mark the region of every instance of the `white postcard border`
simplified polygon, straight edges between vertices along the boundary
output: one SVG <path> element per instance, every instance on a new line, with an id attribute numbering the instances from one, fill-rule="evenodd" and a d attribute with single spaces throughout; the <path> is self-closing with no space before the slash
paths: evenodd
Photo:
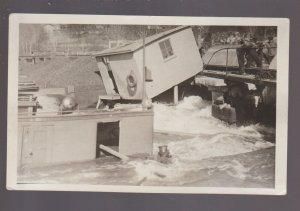
<path id="1" fill-rule="evenodd" d="M 194 194 L 198 193 L 217 194 L 231 194 L 282 195 L 286 194 L 287 164 L 287 143 L 288 109 L 288 90 L 289 48 L 289 19 L 285 18 L 247 18 L 237 17 L 233 18 L 229 17 L 178 17 L 156 16 L 119 16 L 97 15 L 71 15 L 49 14 L 10 14 L 9 21 L 8 83 L 7 126 L 7 190 L 42 190 L 59 191 L 126 192 L 157 193 L 185 193 Z M 203 187 L 174 187 L 160 186 L 156 187 L 148 186 L 129 186 L 95 185 L 46 184 L 17 184 L 17 155 L 18 123 L 17 119 L 18 73 L 19 37 L 19 23 L 31 23 L 44 24 L 48 23 L 55 24 L 124 24 L 141 25 L 145 24 L 150 25 L 211 25 L 254 26 L 277 26 L 278 30 L 277 43 L 278 41 L 277 56 L 277 94 L 276 127 L 275 189 L 255 188 L 235 188 Z"/>

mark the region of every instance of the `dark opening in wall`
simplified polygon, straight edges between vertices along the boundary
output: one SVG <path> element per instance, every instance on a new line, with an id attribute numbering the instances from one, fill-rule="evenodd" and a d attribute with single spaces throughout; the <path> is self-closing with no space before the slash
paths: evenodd
<path id="1" fill-rule="evenodd" d="M 119 151 L 119 133 L 120 135 L 119 121 L 115 122 L 111 122 L 99 123 L 97 125 L 97 133 L 96 152 L 96 158 L 100 157 L 101 156 L 109 155 L 108 153 L 100 149 L 99 146 L 101 144 L 106 146 L 116 151 Z"/>

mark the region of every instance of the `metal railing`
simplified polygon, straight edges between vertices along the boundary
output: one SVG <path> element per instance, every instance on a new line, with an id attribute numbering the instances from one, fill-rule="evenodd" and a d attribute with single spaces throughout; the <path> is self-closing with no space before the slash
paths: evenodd
<path id="1" fill-rule="evenodd" d="M 212 59 L 217 53 L 221 51 L 226 50 L 226 61 L 225 66 L 226 76 L 228 73 L 228 58 L 229 50 L 246 49 L 274 49 L 276 48 L 277 50 L 277 47 L 224 47 L 219 49 L 214 52 L 213 53 L 207 63 L 204 65 L 203 70 L 203 71 L 206 70 L 207 66 L 209 66 Z M 258 69 L 262 69 L 260 68 L 255 68 Z M 263 51 L 262 53 L 264 54 Z M 245 69 L 247 69 L 246 67 Z"/>

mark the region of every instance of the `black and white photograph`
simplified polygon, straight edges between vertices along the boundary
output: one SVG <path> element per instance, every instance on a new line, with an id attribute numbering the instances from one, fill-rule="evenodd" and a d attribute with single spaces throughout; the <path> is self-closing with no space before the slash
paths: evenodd
<path id="1" fill-rule="evenodd" d="M 289 23 L 287 19 L 272 18 L 208 18 L 109 16 L 14 14 L 10 18 L 9 34 L 8 111 L 7 188 L 15 190 L 49 190 L 135 192 L 267 194 L 274 195 L 286 194 L 288 79 Z"/>

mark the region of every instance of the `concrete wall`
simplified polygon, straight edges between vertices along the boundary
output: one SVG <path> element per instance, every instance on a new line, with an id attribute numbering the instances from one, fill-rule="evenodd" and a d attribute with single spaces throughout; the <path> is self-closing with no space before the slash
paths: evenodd
<path id="1" fill-rule="evenodd" d="M 170 35 L 146 47 L 146 66 L 152 73 L 153 82 L 146 82 L 146 88 L 148 97 L 152 98 L 156 96 L 169 89 L 175 85 L 180 83 L 187 79 L 192 77 L 203 69 L 203 65 L 193 33 L 191 28 L 189 28 L 184 30 Z M 166 59 L 163 58 L 159 45 L 159 41 L 160 42 L 169 38 L 174 52 L 174 55 Z M 142 72 L 142 62 L 143 54 L 142 49 L 134 53 L 134 57 L 139 71 L 141 75 Z"/>
<path id="2" fill-rule="evenodd" d="M 48 117 L 25 117 L 19 118 L 18 133 L 18 167 L 35 166 L 58 163 L 95 159 L 96 155 L 97 123 L 102 122 L 111 122 L 120 121 L 119 152 L 126 155 L 141 154 L 152 154 L 153 111 L 144 111 L 142 112 L 127 112 L 113 113 L 109 112 L 102 114 L 85 115 L 85 114 Z"/>

